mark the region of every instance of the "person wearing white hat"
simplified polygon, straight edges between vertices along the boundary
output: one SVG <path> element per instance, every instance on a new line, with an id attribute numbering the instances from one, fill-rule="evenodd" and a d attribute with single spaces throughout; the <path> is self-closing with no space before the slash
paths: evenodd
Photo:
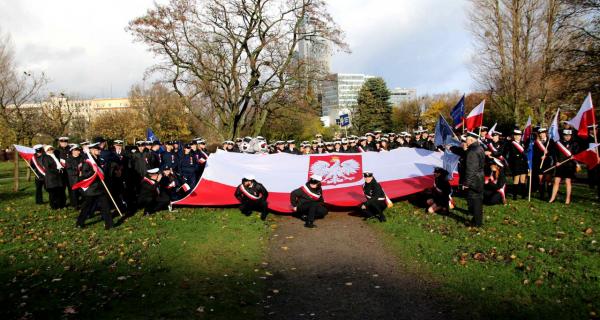
<path id="1" fill-rule="evenodd" d="M 254 210 L 260 212 L 260 219 L 264 221 L 266 220 L 268 212 L 268 205 L 267 201 L 269 193 L 261 183 L 257 182 L 255 176 L 247 173 L 242 179 L 241 184 L 237 187 L 234 195 L 240 203 L 239 209 L 245 216 L 250 216 Z"/>
<path id="2" fill-rule="evenodd" d="M 63 176 L 64 167 L 55 155 L 55 149 L 50 145 L 46 145 L 44 148 L 45 153 L 41 158 L 41 164 L 45 172 L 45 186 L 49 196 L 50 209 L 61 209 L 66 206 L 65 187 Z"/>
<path id="3" fill-rule="evenodd" d="M 138 207 L 144 209 L 144 215 L 149 215 L 159 211 L 168 210 L 170 203 L 170 198 L 169 193 L 160 189 L 160 180 L 163 178 L 159 168 L 155 167 L 147 170 L 147 174 L 142 180 L 139 188 L 138 203 Z"/>
<path id="4" fill-rule="evenodd" d="M 35 203 L 39 205 L 39 204 L 43 204 L 43 192 L 45 181 L 45 170 L 41 164 L 41 160 L 44 154 L 44 149 L 42 144 L 38 144 L 33 146 L 34 151 L 35 153 L 32 157 L 30 161 L 30 165 L 34 171 L 36 176 L 35 183 L 36 190 L 35 191 Z"/>
<path id="5" fill-rule="evenodd" d="M 98 141 L 89 145 L 89 158 L 82 163 L 80 181 L 88 179 L 93 179 L 84 192 L 84 201 L 80 213 L 78 217 L 76 226 L 80 228 L 84 228 L 86 219 L 92 216 L 95 211 L 99 210 L 104 221 L 106 230 L 112 228 L 113 224 L 111 210 L 112 206 L 110 203 L 109 197 L 96 170 L 101 170 L 104 166 L 104 160 L 100 157 L 101 149 L 101 145 Z"/>
<path id="6" fill-rule="evenodd" d="M 385 222 L 386 218 L 383 212 L 387 207 L 387 199 L 386 195 L 381 186 L 375 179 L 372 172 L 364 171 L 363 175 L 365 182 L 363 186 L 363 191 L 366 198 L 366 201 L 362 204 L 360 208 L 363 212 L 363 216 L 367 219 L 374 217 L 378 219 L 381 222 Z"/>
<path id="7" fill-rule="evenodd" d="M 521 130 L 515 129 L 512 135 L 512 141 L 506 143 L 504 147 L 504 156 L 508 163 L 511 174 L 513 178 L 512 192 L 513 194 L 513 200 L 516 200 L 519 193 L 523 199 L 527 197 L 527 176 L 529 168 L 527 158 L 527 149 L 522 140 L 522 136 L 523 134 Z"/>
<path id="8" fill-rule="evenodd" d="M 565 204 L 570 204 L 571 200 L 571 190 L 572 188 L 571 183 L 575 176 L 577 169 L 577 164 L 574 160 L 566 161 L 579 152 L 579 147 L 576 141 L 572 139 L 572 129 L 564 129 L 562 132 L 562 138 L 560 142 L 553 145 L 552 157 L 555 164 L 564 163 L 554 169 L 554 180 L 551 197 L 549 201 L 551 203 L 555 201 L 562 180 L 564 180 L 566 188 Z"/>
<path id="9" fill-rule="evenodd" d="M 327 215 L 328 211 L 324 204 L 321 185 L 322 181 L 322 177 L 318 175 L 312 175 L 309 179 L 307 183 L 292 192 L 290 196 L 290 201 L 293 211 L 301 217 L 305 222 L 305 228 L 315 228 L 314 220 L 318 218 L 323 218 Z"/>
<path id="10" fill-rule="evenodd" d="M 69 185 L 72 186 L 78 182 L 81 168 L 84 158 L 81 154 L 82 149 L 79 145 L 75 144 L 70 147 L 69 151 L 70 153 L 66 163 L 66 169 Z M 80 189 L 73 190 L 70 186 L 68 189 L 69 196 L 70 206 L 79 211 L 81 205 L 83 194 Z"/>

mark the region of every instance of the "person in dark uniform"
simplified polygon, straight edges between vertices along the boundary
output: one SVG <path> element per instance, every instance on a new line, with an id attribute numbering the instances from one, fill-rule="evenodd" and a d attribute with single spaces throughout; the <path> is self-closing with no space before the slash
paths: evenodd
<path id="1" fill-rule="evenodd" d="M 483 225 L 483 206 L 484 178 L 484 160 L 485 156 L 482 148 L 478 141 L 480 136 L 472 131 L 467 134 L 466 140 L 467 148 L 465 162 L 465 176 L 463 188 L 466 190 L 469 213 L 473 216 L 473 225 L 479 227 Z"/>
<path id="2" fill-rule="evenodd" d="M 324 204 L 321 186 L 322 177 L 318 175 L 312 175 L 307 183 L 299 188 L 291 192 L 290 201 L 292 208 L 295 213 L 299 214 L 301 218 L 305 220 L 305 227 L 310 228 L 316 227 L 314 220 L 318 218 L 322 218 L 327 215 L 328 211 Z"/>
<path id="3" fill-rule="evenodd" d="M 374 217 L 378 219 L 381 222 L 385 222 L 386 218 L 383 211 L 387 208 L 387 198 L 380 184 L 376 180 L 373 176 L 373 172 L 365 171 L 363 175 L 365 182 L 363 186 L 363 190 L 366 200 L 361 206 L 361 210 L 363 211 L 363 216 L 367 219 Z"/>
<path id="4" fill-rule="evenodd" d="M 375 139 L 375 135 L 373 133 L 369 132 L 365 134 L 366 139 L 367 137 L 366 146 L 366 150 L 364 151 L 372 152 L 376 152 L 378 151 Z"/>
<path id="5" fill-rule="evenodd" d="M 426 202 L 428 207 L 427 211 L 430 213 L 443 212 L 447 212 L 449 208 L 450 200 L 451 188 L 450 183 L 448 179 L 448 171 L 437 166 L 434 170 L 434 184 L 431 189 L 431 193 L 430 197 Z"/>
<path id="6" fill-rule="evenodd" d="M 268 211 L 268 205 L 267 201 L 268 197 L 268 192 L 262 184 L 258 183 L 253 175 L 245 175 L 242 179 L 241 184 L 237 187 L 234 195 L 240 202 L 240 210 L 244 215 L 249 216 L 251 215 L 252 211 L 256 211 L 260 212 L 260 219 L 264 221 L 267 217 Z"/>
<path id="7" fill-rule="evenodd" d="M 428 130 L 424 129 L 421 134 L 421 140 L 419 144 L 420 144 L 421 148 L 432 151 L 436 151 L 436 147 L 432 139 L 434 137 L 429 135 Z"/>
<path id="8" fill-rule="evenodd" d="M 105 188 L 99 178 L 96 174 L 96 170 L 103 170 L 100 168 L 104 165 L 103 160 L 100 156 L 101 150 L 100 143 L 96 142 L 91 144 L 88 146 L 91 158 L 85 159 L 82 164 L 80 180 L 91 179 L 95 174 L 96 176 L 84 192 L 84 201 L 80 213 L 78 217 L 76 226 L 80 228 L 84 228 L 86 219 L 94 214 L 95 209 L 99 209 L 102 217 L 104 221 L 106 230 L 112 228 L 113 223 L 110 200 Z"/>
<path id="9" fill-rule="evenodd" d="M 161 154 L 161 167 L 163 170 L 167 167 L 172 169 L 173 171 L 177 171 L 178 163 L 177 154 L 173 152 L 173 141 L 167 141 L 165 144 L 165 150 L 166 151 Z"/>
<path id="10" fill-rule="evenodd" d="M 300 153 L 300 152 L 296 147 L 295 141 L 293 140 L 288 140 L 287 142 L 288 146 L 286 150 L 284 151 L 287 153 L 299 155 Z"/>
<path id="11" fill-rule="evenodd" d="M 207 149 L 206 148 L 206 140 L 202 139 L 198 141 L 197 157 L 198 161 L 198 172 L 197 179 L 198 181 L 201 177 L 204 171 L 207 162 L 209 157 L 209 153 Z"/>
<path id="12" fill-rule="evenodd" d="M 58 147 L 55 149 L 54 154 L 59 161 L 62 167 L 66 169 L 66 164 L 67 160 L 70 155 L 70 151 L 69 138 L 65 136 L 58 138 Z M 65 189 L 70 189 L 69 181 L 68 176 L 66 170 L 62 170 L 61 175 L 63 183 L 63 188 L 62 192 L 65 193 Z M 69 204 L 71 206 L 73 205 Z"/>
<path id="13" fill-rule="evenodd" d="M 192 153 L 192 149 L 190 144 L 185 144 L 184 147 L 184 151 L 179 161 L 179 165 L 178 165 L 180 172 L 179 172 L 185 181 L 189 186 L 192 190 L 195 186 L 197 181 L 196 178 L 197 167 L 198 165 L 195 155 Z"/>
<path id="14" fill-rule="evenodd" d="M 504 147 L 504 156 L 508 162 L 511 173 L 513 177 L 513 200 L 517 199 L 519 193 L 523 199 L 527 197 L 527 179 L 528 167 L 526 147 L 524 145 L 522 141 L 522 131 L 515 129 L 513 132 L 513 138 L 511 142 L 507 143 Z"/>
<path id="15" fill-rule="evenodd" d="M 45 184 L 45 170 L 41 163 L 42 156 L 44 155 L 44 150 L 43 145 L 39 144 L 32 147 L 35 153 L 32 157 L 30 161 L 30 165 L 33 169 L 36 175 L 35 182 L 35 204 L 43 204 L 43 191 Z"/>
<path id="16" fill-rule="evenodd" d="M 55 155 L 55 149 L 51 146 L 48 145 L 44 147 L 45 153 L 41 158 L 41 164 L 45 171 L 45 185 L 49 195 L 49 201 L 51 209 L 62 209 L 66 206 L 65 187 L 63 177 L 64 167 Z"/>
<path id="17" fill-rule="evenodd" d="M 66 169 L 69 181 L 69 186 L 72 186 L 79 181 L 83 161 L 83 157 L 81 154 L 81 148 L 77 145 L 73 145 L 70 149 L 70 155 L 67 160 L 66 165 Z M 69 187 L 69 195 L 71 206 L 79 211 L 81 205 L 82 199 L 82 191 L 79 189 L 74 190 Z"/>
<path id="18" fill-rule="evenodd" d="M 153 141 L 148 145 L 150 145 L 150 149 L 149 151 L 145 153 L 145 157 L 146 167 L 149 168 L 160 168 L 161 164 L 161 157 L 160 153 L 161 143 L 158 141 Z"/>
<path id="19" fill-rule="evenodd" d="M 505 190 L 506 184 L 506 178 L 504 172 L 504 165 L 502 161 L 496 158 L 487 158 L 486 169 L 487 172 L 484 179 L 485 186 L 484 187 L 484 204 L 489 205 L 506 204 Z"/>
<path id="20" fill-rule="evenodd" d="M 565 203 L 570 205 L 571 199 L 571 190 L 572 188 L 571 183 L 573 178 L 574 180 L 577 167 L 577 163 L 573 160 L 566 161 L 573 155 L 579 152 L 578 144 L 572 138 L 572 130 L 568 129 L 562 130 L 563 136 L 560 142 L 553 144 L 552 156 L 555 164 L 563 163 L 555 169 L 554 176 L 554 181 L 551 198 L 550 198 L 549 203 L 553 203 L 555 201 L 561 181 L 564 180 L 566 188 L 566 196 Z"/>
<path id="21" fill-rule="evenodd" d="M 131 159 L 132 164 L 135 174 L 135 185 L 137 185 L 145 175 L 147 169 L 146 154 L 147 153 L 146 146 L 146 141 L 136 141 L 137 152 L 133 153 Z"/>
<path id="22" fill-rule="evenodd" d="M 537 136 L 534 143 L 532 167 L 533 174 L 533 178 L 536 179 L 532 187 L 536 186 L 541 200 L 546 200 L 546 193 L 551 194 L 551 175 L 543 172 L 553 165 L 552 159 L 549 155 L 547 149 L 549 145 L 548 143 L 547 130 L 546 128 L 539 128 L 537 132 Z"/>
<path id="23" fill-rule="evenodd" d="M 491 139 L 487 142 L 487 148 L 485 152 L 486 156 L 490 158 L 497 158 L 503 161 L 504 157 L 503 158 L 504 145 L 500 139 L 501 135 L 502 137 L 502 132 L 498 131 L 494 131 L 491 135 Z"/>
<path id="24" fill-rule="evenodd" d="M 159 211 L 168 210 L 170 203 L 170 199 L 168 194 L 160 189 L 160 181 L 162 177 L 159 168 L 153 168 L 148 170 L 147 171 L 147 175 L 142 180 L 139 190 L 138 200 L 139 208 L 144 208 L 144 215 L 149 215 Z"/>

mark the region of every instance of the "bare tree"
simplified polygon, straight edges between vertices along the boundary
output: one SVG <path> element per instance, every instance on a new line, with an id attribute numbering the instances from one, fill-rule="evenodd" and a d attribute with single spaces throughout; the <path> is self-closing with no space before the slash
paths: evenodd
<path id="1" fill-rule="evenodd" d="M 150 50 L 162 59 L 162 63 L 153 67 L 150 72 L 161 72 L 164 78 L 184 100 L 188 109 L 195 114 L 204 125 L 210 127 L 222 137 L 234 137 L 249 123 L 256 119 L 259 125 L 252 130 L 259 131 L 267 116 L 271 102 L 276 100 L 288 85 L 298 79 L 291 76 L 302 63 L 295 63 L 297 45 L 301 41 L 312 41 L 317 38 L 326 40 L 340 48 L 346 48 L 342 33 L 327 11 L 324 0 L 207 0 L 202 2 L 194 0 L 172 0 L 166 5 L 156 5 L 143 16 L 131 21 L 127 29 L 140 41 L 148 45 Z"/>
<path id="2" fill-rule="evenodd" d="M 77 102 L 64 93 L 60 93 L 57 95 L 51 92 L 48 97 L 42 101 L 38 102 L 41 107 L 42 119 L 40 126 L 40 132 L 47 135 L 52 138 L 56 138 L 63 135 L 68 135 L 71 127 L 72 121 L 76 114 Z"/>
<path id="3" fill-rule="evenodd" d="M 19 72 L 14 62 L 14 54 L 10 42 L 10 38 L 6 35 L 0 35 L 0 116 L 10 129 L 14 132 L 17 143 L 30 143 L 33 138 L 38 132 L 36 121 L 39 121 L 40 113 L 38 109 L 33 107 L 32 104 L 36 99 L 41 90 L 46 85 L 47 80 L 44 74 L 37 75 L 27 72 Z"/>

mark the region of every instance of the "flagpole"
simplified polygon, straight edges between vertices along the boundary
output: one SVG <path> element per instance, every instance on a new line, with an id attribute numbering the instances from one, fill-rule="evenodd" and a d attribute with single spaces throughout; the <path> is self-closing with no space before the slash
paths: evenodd
<path id="1" fill-rule="evenodd" d="M 529 173 L 529 185 L 528 198 L 528 202 L 532 201 L 531 200 L 532 184 L 532 180 L 533 174 L 532 176 L 532 171 L 530 168 Z"/>
<path id="2" fill-rule="evenodd" d="M 40 178 L 35 171 L 28 161 L 25 161 L 25 159 L 22 160 L 25 162 L 35 175 L 37 179 L 41 179 Z"/>
<path id="3" fill-rule="evenodd" d="M 571 157 L 563 161 L 548 169 L 543 172 L 544 173 L 545 173 L 560 166 L 565 163 L 572 160 L 572 155 Z"/>
<path id="4" fill-rule="evenodd" d="M 111 200 L 120 216 L 123 217 L 123 215 L 119 208 L 119 207 L 116 203 L 116 202 L 113 197 L 105 183 L 103 179 L 100 179 L 103 185 Z"/>
<path id="5" fill-rule="evenodd" d="M 458 137 L 454 131 L 455 130 L 451 130 L 453 134 L 453 135 L 460 143 L 460 138 L 458 138 Z M 449 125 L 441 113 L 441 111 L 439 114 L 444 120 L 448 125 L 449 127 Z"/>

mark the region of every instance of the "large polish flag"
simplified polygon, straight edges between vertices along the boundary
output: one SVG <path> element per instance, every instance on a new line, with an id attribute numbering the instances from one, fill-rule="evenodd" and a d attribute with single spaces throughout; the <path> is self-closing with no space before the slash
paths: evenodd
<path id="1" fill-rule="evenodd" d="M 479 127 L 483 125 L 483 116 L 485 105 L 485 100 L 483 100 L 480 104 L 473 109 L 468 115 L 465 120 L 465 123 L 468 131 L 472 131 Z"/>
<path id="2" fill-rule="evenodd" d="M 240 204 L 233 195 L 244 174 L 253 174 L 258 182 L 262 183 L 269 192 L 268 205 L 271 210 L 284 213 L 293 212 L 290 203 L 290 193 L 305 184 L 311 174 L 318 174 L 323 176 L 322 188 L 325 202 L 333 207 L 352 207 L 360 205 L 365 199 L 362 189 L 363 181 L 363 171 L 371 171 L 389 198 L 396 198 L 419 192 L 433 186 L 433 168 L 443 166 L 442 157 L 445 153 L 411 148 L 400 148 L 387 152 L 372 152 L 352 154 L 333 153 L 329 154 L 297 155 L 282 153 L 266 155 L 258 155 L 226 152 L 219 150 L 210 156 L 201 179 L 192 192 L 186 197 L 173 204 L 187 206 L 224 206 Z"/>
<path id="3" fill-rule="evenodd" d="M 588 126 L 595 125 L 595 117 L 591 93 L 588 94 L 576 116 L 568 122 L 571 126 L 578 130 L 578 136 L 584 139 L 588 139 Z"/>

